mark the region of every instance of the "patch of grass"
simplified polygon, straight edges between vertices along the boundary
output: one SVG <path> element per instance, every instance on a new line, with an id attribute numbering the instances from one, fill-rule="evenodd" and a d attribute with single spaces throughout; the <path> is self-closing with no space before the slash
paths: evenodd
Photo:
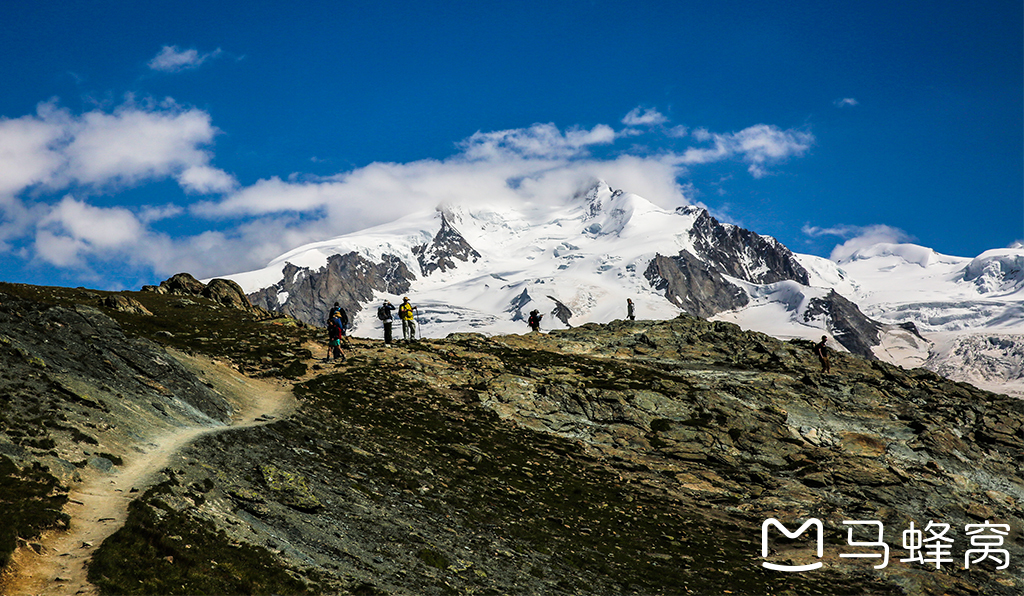
<path id="1" fill-rule="evenodd" d="M 449 560 L 442 554 L 432 549 L 424 548 L 417 553 L 417 557 L 425 563 L 433 567 L 444 570 L 450 565 Z"/>
<path id="2" fill-rule="evenodd" d="M 16 546 L 18 537 L 29 540 L 36 538 L 46 529 L 66 527 L 71 519 L 61 510 L 69 497 L 53 476 L 39 463 L 21 470 L 8 456 L 0 456 L 0 517 L 5 523 L 0 524 L 0 567 L 6 566 Z"/>
<path id="3" fill-rule="evenodd" d="M 265 550 L 242 544 L 233 544 L 223 531 L 216 530 L 209 522 L 191 517 L 164 505 L 155 497 L 168 487 L 151 491 L 130 505 L 128 519 L 124 527 L 102 543 L 89 567 L 88 579 L 99 588 L 102 594 L 307 594 L 319 592 L 317 585 L 308 585 L 294 577 Z"/>

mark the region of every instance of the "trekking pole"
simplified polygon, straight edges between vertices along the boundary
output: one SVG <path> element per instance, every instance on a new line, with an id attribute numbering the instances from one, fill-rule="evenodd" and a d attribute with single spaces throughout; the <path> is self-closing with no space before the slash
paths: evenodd
<path id="1" fill-rule="evenodd" d="M 422 339 L 422 331 L 419 320 L 418 316 L 417 311 L 414 310 L 414 319 L 416 326 L 416 340 Z"/>

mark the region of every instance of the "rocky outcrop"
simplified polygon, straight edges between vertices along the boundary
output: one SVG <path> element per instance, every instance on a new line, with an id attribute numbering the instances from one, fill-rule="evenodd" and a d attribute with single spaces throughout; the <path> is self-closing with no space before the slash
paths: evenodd
<path id="1" fill-rule="evenodd" d="M 407 292 L 415 276 L 397 256 L 385 255 L 379 263 L 371 262 L 356 252 L 351 252 L 343 255 L 332 255 L 325 266 L 315 271 L 287 263 L 283 270 L 283 279 L 274 285 L 249 295 L 249 299 L 256 305 L 265 309 L 282 312 L 310 325 L 323 326 L 327 316 L 334 303 L 338 302 L 351 319 L 363 306 L 373 298 L 375 291 L 393 294 L 401 294 Z"/>
<path id="2" fill-rule="evenodd" d="M 143 292 L 184 296 L 201 296 L 212 300 L 224 306 L 249 312 L 264 317 L 271 316 L 266 310 L 254 306 L 239 285 L 232 280 L 224 279 L 212 279 L 207 285 L 198 280 L 188 273 L 179 273 L 162 282 L 159 286 L 146 286 L 142 287 Z"/>
<path id="3" fill-rule="evenodd" d="M 137 300 L 128 296 L 121 294 L 113 294 L 103 298 L 103 305 L 114 310 L 128 313 L 148 316 L 152 316 L 153 313 L 151 312 Z"/>
<path id="4" fill-rule="evenodd" d="M 644 275 L 656 290 L 664 292 L 668 300 L 692 315 L 705 318 L 726 310 L 738 308 L 747 304 L 750 300 L 742 289 L 725 279 L 715 267 L 698 259 L 690 253 L 684 250 L 678 256 L 669 257 L 658 254 L 651 261 Z"/>
<path id="5" fill-rule="evenodd" d="M 201 295 L 206 286 L 190 274 L 182 272 L 174 275 L 170 278 L 160 283 L 160 287 L 164 289 L 164 293 L 176 295 Z"/>
<path id="6" fill-rule="evenodd" d="M 809 322 L 818 318 L 825 318 L 827 328 L 836 340 L 850 352 L 869 359 L 876 359 L 871 347 L 877 346 L 880 341 L 880 334 L 883 328 L 882 324 L 864 315 L 856 304 L 848 300 L 833 290 L 823 298 L 811 298 L 804 313 L 804 321 Z M 905 328 L 917 336 L 916 328 Z"/>
<path id="7" fill-rule="evenodd" d="M 568 327 L 572 326 L 569 321 L 571 318 L 573 313 L 566 305 L 554 297 L 549 295 L 548 298 L 553 301 L 555 305 L 551 313 L 555 317 Z"/>
<path id="8" fill-rule="evenodd" d="M 242 310 L 252 310 L 253 306 L 240 286 L 232 280 L 222 279 L 213 279 L 206 286 L 200 294 L 223 305 Z"/>
<path id="9" fill-rule="evenodd" d="M 786 280 L 795 281 L 804 285 L 809 285 L 809 275 L 790 250 L 773 238 L 764 236 L 734 225 L 721 224 L 704 209 L 688 207 L 683 210 L 699 211 L 699 215 L 690 231 L 690 236 L 695 248 L 697 257 L 709 264 L 719 273 L 756 284 L 768 284 Z"/>
<path id="10" fill-rule="evenodd" d="M 414 247 L 413 252 L 417 257 L 422 275 L 425 277 L 438 270 L 442 272 L 457 267 L 456 260 L 464 262 L 476 262 L 481 256 L 448 220 L 446 216 L 442 211 L 440 228 L 429 245 L 425 244 Z"/>

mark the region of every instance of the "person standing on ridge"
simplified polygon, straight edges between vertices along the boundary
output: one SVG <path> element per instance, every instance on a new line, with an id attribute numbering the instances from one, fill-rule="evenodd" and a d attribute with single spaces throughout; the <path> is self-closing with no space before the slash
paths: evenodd
<path id="1" fill-rule="evenodd" d="M 629 320 L 631 321 L 635 320 L 635 310 L 633 301 L 627 297 L 627 315 Z"/>
<path id="2" fill-rule="evenodd" d="M 827 346 L 827 336 L 823 335 L 820 342 L 814 345 L 814 352 L 818 357 L 822 368 L 822 372 L 826 374 L 830 374 L 830 369 L 829 350 Z"/>
<path id="3" fill-rule="evenodd" d="M 539 332 L 540 328 L 540 323 L 543 315 L 539 314 L 539 311 L 535 309 L 536 310 L 531 311 L 530 315 L 528 319 L 528 324 L 533 332 Z"/>
<path id="4" fill-rule="evenodd" d="M 351 349 L 351 343 L 347 336 L 347 330 L 349 326 L 349 319 L 345 310 L 341 307 L 339 303 L 335 302 L 328 315 L 328 321 L 337 318 L 340 323 L 340 340 L 343 341 L 346 347 Z"/>
<path id="5" fill-rule="evenodd" d="M 402 305 L 398 309 L 400 319 L 402 323 L 403 337 L 405 341 L 416 340 L 416 328 L 414 320 L 414 311 L 419 310 L 411 304 L 408 297 L 404 297 Z"/>
<path id="6" fill-rule="evenodd" d="M 388 300 L 384 300 L 383 304 L 378 308 L 377 317 L 382 321 L 384 329 L 384 341 L 386 346 L 391 346 L 393 339 L 393 332 L 392 328 L 393 322 L 393 312 L 395 308 Z"/>
<path id="7" fill-rule="evenodd" d="M 343 362 L 346 358 L 341 348 L 341 339 L 343 335 L 343 325 L 340 316 L 336 315 L 328 320 L 328 335 L 329 339 L 328 348 L 328 354 L 325 362 L 331 361 L 332 357 L 336 362 L 339 358 Z"/>

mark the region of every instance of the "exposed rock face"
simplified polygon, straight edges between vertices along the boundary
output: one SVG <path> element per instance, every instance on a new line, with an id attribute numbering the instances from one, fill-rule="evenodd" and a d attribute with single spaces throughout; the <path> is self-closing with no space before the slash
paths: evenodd
<path id="1" fill-rule="evenodd" d="M 1023 403 L 948 381 L 924 370 L 907 371 L 845 354 L 837 355 L 833 375 L 820 375 L 808 342 L 782 342 L 723 323 L 684 317 L 672 321 L 589 324 L 566 331 L 490 338 L 469 334 L 356 356 L 345 370 L 311 380 L 298 388 L 307 410 L 288 421 L 254 431 L 236 441 L 203 441 L 187 457 L 207 462 L 170 482 L 159 502 L 218 523 L 231 537 L 272 548 L 288 560 L 327 573 L 318 591 L 352 590 L 360 581 L 391 593 L 430 593 L 436 577 L 457 592 L 483 586 L 494 591 L 533 594 L 578 590 L 586 594 L 769 593 L 890 594 L 1016 594 L 1024 586 L 1016 575 L 987 564 L 963 570 L 966 525 L 991 521 L 1012 527 L 1004 544 L 1012 561 L 1024 555 L 1021 538 Z M 795 564 L 818 560 L 811 549 L 775 541 L 767 559 L 761 557 L 760 527 L 770 517 L 794 525 L 813 516 L 825 522 L 825 568 L 813 574 L 765 573 L 763 560 Z M 938 569 L 902 561 L 901 536 L 913 520 L 919 529 L 931 521 L 950 524 L 956 537 L 951 564 Z M 858 550 L 846 544 L 845 519 L 883 522 L 885 542 L 892 548 L 886 569 L 837 555 Z M 296 506 L 293 491 L 279 492 L 248 470 L 254 460 L 295 475 L 314 506 L 306 512 Z M 189 496 L 196 486 L 210 486 L 198 508 Z"/>
<path id="2" fill-rule="evenodd" d="M 178 295 L 201 295 L 206 286 L 190 274 L 185 272 L 176 274 L 167 280 L 161 282 L 160 287 L 164 288 L 166 293 Z"/>
<path id="3" fill-rule="evenodd" d="M 710 264 L 719 273 L 758 284 L 768 284 L 786 280 L 796 281 L 807 286 L 809 282 L 808 273 L 796 259 L 791 251 L 776 240 L 733 225 L 721 224 L 704 209 L 700 209 L 700 213 L 690 233 L 699 257 Z M 687 207 L 691 210 L 699 208 Z"/>
<path id="4" fill-rule="evenodd" d="M 235 281 L 224 279 L 212 279 L 203 290 L 201 295 L 211 299 L 223 305 L 242 310 L 252 310 L 253 306 L 240 286 Z"/>
<path id="5" fill-rule="evenodd" d="M 686 251 L 681 251 L 678 256 L 668 257 L 658 254 L 650 263 L 644 274 L 655 289 L 665 292 L 666 298 L 692 315 L 705 318 L 726 310 L 737 308 L 747 304 L 750 300 L 742 289 L 726 280 L 717 269 Z"/>
<path id="6" fill-rule="evenodd" d="M 135 314 L 153 316 L 151 312 L 135 299 L 121 294 L 115 294 L 105 297 L 102 303 L 107 307 L 121 312 L 125 312 Z"/>
<path id="7" fill-rule="evenodd" d="M 787 248 L 775 240 L 736 226 L 720 223 L 703 209 L 686 207 L 684 212 L 699 214 L 690 232 L 698 256 L 683 250 L 677 257 L 655 256 L 644 275 L 658 291 L 664 291 L 667 298 L 693 315 L 706 318 L 724 311 L 748 305 L 749 299 L 743 290 L 728 280 L 725 276 L 757 284 L 770 284 L 782 281 L 794 281 L 804 285 L 809 283 L 808 273 Z M 832 290 L 826 298 L 812 298 L 804 315 L 805 322 L 824 316 L 827 320 L 827 327 L 841 344 L 853 353 L 873 359 L 872 347 L 879 345 L 882 324 L 864 315 L 857 305 Z"/>
<path id="8" fill-rule="evenodd" d="M 548 298 L 554 302 L 555 306 L 551 313 L 554 316 L 567 326 L 572 327 L 569 321 L 572 316 L 572 311 L 564 304 L 554 297 L 549 295 Z"/>
<path id="9" fill-rule="evenodd" d="M 398 295 L 406 292 L 415 276 L 398 257 L 386 254 L 380 263 L 372 263 L 357 253 L 353 252 L 343 255 L 331 255 L 325 267 L 315 271 L 288 263 L 284 269 L 282 281 L 248 296 L 253 303 L 265 309 L 281 311 L 309 324 L 323 326 L 331 307 L 337 301 L 351 318 L 362 309 L 362 305 L 372 299 L 374 290 Z"/>
<path id="10" fill-rule="evenodd" d="M 857 305 L 832 290 L 825 298 L 812 298 L 809 302 L 804 314 L 805 322 L 820 317 L 827 317 L 828 327 L 837 341 L 852 353 L 871 359 L 876 359 L 871 348 L 879 344 L 880 332 L 884 325 L 863 314 Z M 909 330 L 916 334 L 916 329 L 912 326 Z"/>
<path id="11" fill-rule="evenodd" d="M 230 417 L 231 406 L 152 341 L 125 333 L 122 326 L 100 309 L 60 298 L 59 306 L 23 299 L 11 293 L 0 293 L 0 395 L 4 401 L 4 415 L 0 419 L 0 453 L 9 456 L 21 465 L 35 460 L 44 463 L 65 482 L 77 474 L 75 464 L 86 465 L 93 450 L 113 449 L 110 445 L 139 435 L 145 427 L 220 423 Z M 153 313 L 132 297 L 113 294 L 98 301 L 116 312 L 154 319 Z M 97 439 L 106 430 L 109 443 Z M 126 428 L 122 422 L 131 420 L 136 428 Z M 100 457 L 89 465 L 105 465 Z M 15 291 L 15 286 L 0 289 Z M 27 422 L 30 429 L 21 428 Z"/>
<path id="12" fill-rule="evenodd" d="M 522 307 L 531 302 L 532 298 L 528 293 L 528 289 L 524 289 L 523 292 L 511 301 L 505 312 L 512 312 L 512 321 L 525 321 L 527 317 L 522 314 Z"/>
<path id="13" fill-rule="evenodd" d="M 441 213 L 441 227 L 429 245 L 422 245 L 413 248 L 413 253 L 417 256 L 421 272 L 424 278 L 437 270 L 442 272 L 457 267 L 456 260 L 467 262 L 476 262 L 481 256 L 449 222 L 446 215 Z"/>

